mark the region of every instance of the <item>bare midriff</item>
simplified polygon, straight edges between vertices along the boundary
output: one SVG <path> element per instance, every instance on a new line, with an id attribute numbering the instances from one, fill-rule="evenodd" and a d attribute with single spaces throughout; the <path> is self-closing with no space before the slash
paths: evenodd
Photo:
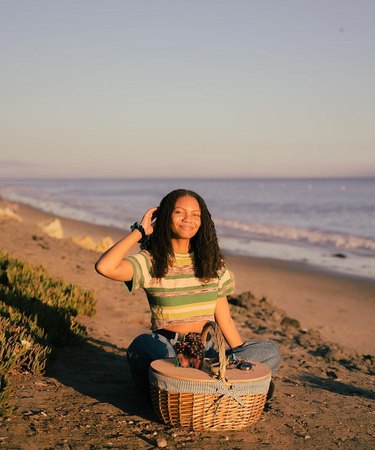
<path id="1" fill-rule="evenodd" d="M 172 326 L 164 327 L 164 329 L 174 332 L 184 334 L 191 332 L 197 333 L 201 333 L 203 326 L 208 322 L 206 321 L 199 321 L 195 322 L 191 322 L 178 324 Z"/>

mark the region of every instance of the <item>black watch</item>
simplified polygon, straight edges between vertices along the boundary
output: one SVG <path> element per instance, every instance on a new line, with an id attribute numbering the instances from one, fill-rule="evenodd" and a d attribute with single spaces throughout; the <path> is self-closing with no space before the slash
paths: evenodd
<path id="1" fill-rule="evenodd" d="M 136 222 L 130 227 L 131 231 L 138 230 L 141 232 L 142 236 L 140 240 L 137 242 L 141 242 L 140 243 L 147 239 L 147 236 L 143 227 L 139 222 Z"/>

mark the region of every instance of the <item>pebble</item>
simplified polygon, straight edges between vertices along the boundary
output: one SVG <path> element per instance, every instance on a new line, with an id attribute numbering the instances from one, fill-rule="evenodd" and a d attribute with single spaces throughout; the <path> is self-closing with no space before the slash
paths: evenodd
<path id="1" fill-rule="evenodd" d="M 157 439 L 156 443 L 158 448 L 164 448 L 168 446 L 167 442 L 165 438 L 161 438 Z"/>
<path id="2" fill-rule="evenodd" d="M 333 371 L 332 370 L 328 370 L 327 369 L 326 374 L 329 379 L 336 379 L 338 378 L 337 374 Z"/>

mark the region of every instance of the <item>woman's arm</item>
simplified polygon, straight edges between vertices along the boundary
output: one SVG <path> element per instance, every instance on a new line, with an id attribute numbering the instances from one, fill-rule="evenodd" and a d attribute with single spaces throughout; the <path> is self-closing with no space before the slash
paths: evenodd
<path id="1" fill-rule="evenodd" d="M 141 237 L 141 234 L 139 230 L 135 230 L 119 241 L 99 257 L 99 258 L 95 264 L 95 268 L 98 273 L 113 280 L 122 281 L 130 281 L 133 277 L 133 269 L 131 263 L 125 260 L 124 258 Z"/>
<path id="2" fill-rule="evenodd" d="M 226 297 L 218 298 L 215 313 L 215 319 L 221 330 L 223 334 L 225 339 L 230 347 L 233 348 L 243 344 L 243 341 L 239 333 L 236 325 L 231 315 L 229 305 Z"/>
<path id="3" fill-rule="evenodd" d="M 119 241 L 99 257 L 95 265 L 95 268 L 98 273 L 110 279 L 121 281 L 130 281 L 133 277 L 133 268 L 130 262 L 124 259 L 131 249 L 139 240 L 143 236 L 139 230 L 135 229 L 130 233 Z M 141 223 L 147 235 L 151 235 L 153 230 L 152 223 L 152 215 L 157 208 L 151 208 L 146 212 L 141 221 Z"/>

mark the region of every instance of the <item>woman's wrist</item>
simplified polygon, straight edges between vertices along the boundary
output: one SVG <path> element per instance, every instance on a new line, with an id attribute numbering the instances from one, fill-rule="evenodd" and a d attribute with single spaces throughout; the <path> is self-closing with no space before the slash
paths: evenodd
<path id="1" fill-rule="evenodd" d="M 133 232 L 136 231 L 141 235 L 141 237 L 140 241 L 146 240 L 147 236 L 143 226 L 138 222 L 135 222 L 130 228 Z"/>
<path id="2" fill-rule="evenodd" d="M 138 240 L 142 239 L 142 235 L 141 231 L 137 229 L 133 229 L 132 231 L 131 229 L 131 234 L 137 234 L 139 235 Z"/>

